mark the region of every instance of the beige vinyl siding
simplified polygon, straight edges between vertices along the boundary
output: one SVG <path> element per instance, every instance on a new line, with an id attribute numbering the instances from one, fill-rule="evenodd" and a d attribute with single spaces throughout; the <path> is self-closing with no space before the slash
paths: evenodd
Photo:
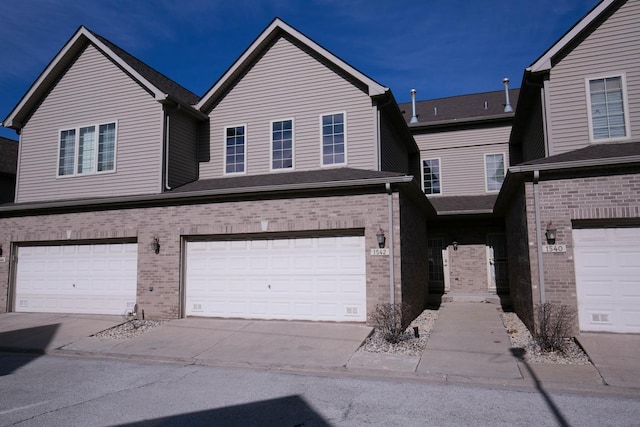
<path id="1" fill-rule="evenodd" d="M 410 173 L 409 162 L 409 156 L 406 147 L 399 137 L 394 128 L 385 114 L 381 114 L 380 121 L 381 149 L 381 170 L 385 171 L 406 173 Z"/>
<path id="2" fill-rule="evenodd" d="M 375 109 L 368 94 L 345 79 L 314 57 L 285 38 L 279 38 L 221 100 L 210 113 L 210 161 L 200 164 L 200 179 L 223 177 L 224 149 L 224 127 L 242 123 L 247 125 L 246 131 L 247 135 L 246 149 L 247 163 L 246 173 L 250 175 L 270 173 L 270 124 L 272 120 L 293 119 L 295 124 L 294 135 L 295 170 L 310 170 L 321 168 L 320 115 L 343 112 L 346 116 L 347 167 L 377 170 L 376 145 L 377 147 Z"/>
<path id="3" fill-rule="evenodd" d="M 589 135 L 587 97 L 584 78 L 596 78 L 600 76 L 626 73 L 628 107 L 630 120 L 631 140 L 640 141 L 640 56 L 638 52 L 640 40 L 640 1 L 628 1 L 553 67 L 550 76 L 550 97 L 551 111 L 547 113 L 551 119 L 553 155 L 581 148 L 589 145 Z"/>
<path id="4" fill-rule="evenodd" d="M 77 198 L 133 195 L 159 192 L 161 181 L 162 111 L 160 104 L 148 93 L 93 47 L 89 45 L 67 71 L 36 110 L 23 129 L 21 141 L 21 162 L 18 180 L 17 202 L 27 202 Z M 57 177 L 59 139 L 61 130 L 102 123 L 117 122 L 115 172 L 71 177 Z"/>
<path id="5" fill-rule="evenodd" d="M 197 129 L 198 123 L 188 115 L 181 112 L 170 113 L 170 123 L 169 127 L 170 131 L 169 166 L 169 186 L 173 188 L 186 183 L 196 180 L 198 176 L 197 145 L 198 134 Z"/>
<path id="6" fill-rule="evenodd" d="M 485 165 L 485 154 L 504 154 L 506 168 L 509 164 L 509 154 L 508 143 L 510 131 L 510 126 L 499 126 L 428 133 L 414 134 L 414 138 L 419 146 L 422 160 L 439 158 L 441 174 L 441 196 L 480 195 L 486 194 Z"/>

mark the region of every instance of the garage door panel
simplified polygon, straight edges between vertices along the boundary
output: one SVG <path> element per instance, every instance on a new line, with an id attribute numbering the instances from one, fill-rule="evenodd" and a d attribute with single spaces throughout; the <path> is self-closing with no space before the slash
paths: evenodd
<path id="1" fill-rule="evenodd" d="M 16 292 L 15 311 L 95 314 L 124 314 L 134 308 L 137 290 L 137 244 L 98 244 L 94 245 L 72 245 L 19 247 L 15 286 Z"/>
<path id="2" fill-rule="evenodd" d="M 586 331 L 597 331 L 635 333 L 640 333 L 640 260 L 640 228 L 603 228 L 601 229 L 579 229 L 573 230 L 577 298 L 580 329 Z"/>
<path id="3" fill-rule="evenodd" d="M 203 245 L 198 245 L 199 251 L 191 249 L 192 242 L 187 242 L 186 279 L 186 315 L 278 319 L 366 321 L 366 313 L 363 308 L 366 302 L 366 291 L 364 237 L 355 237 L 335 237 L 284 239 L 259 239 L 242 242 L 234 241 L 226 242 L 225 259 L 242 258 L 250 268 L 239 269 L 229 262 L 215 272 L 210 269 L 210 263 L 200 261 L 214 255 L 212 251 L 201 250 Z M 207 286 L 215 276 L 223 278 L 225 282 L 232 285 L 227 287 L 227 296 L 232 295 L 236 300 L 225 305 L 208 305 L 200 311 L 193 309 L 195 299 L 212 293 Z M 244 288 L 232 284 L 239 279 L 248 283 Z M 346 306 L 345 300 L 352 300 Z"/>

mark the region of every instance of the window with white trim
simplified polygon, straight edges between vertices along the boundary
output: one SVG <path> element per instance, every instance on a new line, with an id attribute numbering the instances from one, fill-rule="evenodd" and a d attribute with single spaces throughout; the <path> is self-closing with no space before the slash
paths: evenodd
<path id="1" fill-rule="evenodd" d="M 589 96 L 589 116 L 591 132 L 591 140 L 598 141 L 626 138 L 629 133 L 625 104 L 625 85 L 624 76 L 617 76 L 590 79 L 587 81 Z"/>
<path id="2" fill-rule="evenodd" d="M 440 164 L 440 159 L 427 159 L 423 161 L 423 165 L 422 169 L 423 175 L 423 189 L 424 193 L 428 195 L 441 194 Z"/>
<path id="3" fill-rule="evenodd" d="M 58 176 L 72 176 L 111 172 L 115 171 L 115 154 L 117 127 L 115 122 L 101 124 L 69 129 L 60 130 L 58 165 Z"/>
<path id="4" fill-rule="evenodd" d="M 272 161 L 271 166 L 273 170 L 280 169 L 289 169 L 293 168 L 293 120 L 289 119 L 290 120 L 274 121 L 271 123 Z"/>
<path id="5" fill-rule="evenodd" d="M 245 125 L 225 127 L 225 174 L 244 173 L 246 169 L 246 127 Z"/>
<path id="6" fill-rule="evenodd" d="M 485 154 L 485 164 L 486 186 L 486 190 L 490 192 L 493 191 L 499 191 L 504 180 L 505 173 L 504 154 Z"/>
<path id="7" fill-rule="evenodd" d="M 345 117 L 345 113 L 336 113 L 321 116 L 322 140 L 322 165 L 346 164 L 346 156 Z"/>

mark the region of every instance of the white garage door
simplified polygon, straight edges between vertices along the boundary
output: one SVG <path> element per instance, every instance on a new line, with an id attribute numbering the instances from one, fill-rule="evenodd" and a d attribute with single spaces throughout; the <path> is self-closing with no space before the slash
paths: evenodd
<path id="1" fill-rule="evenodd" d="M 269 319 L 348 321 L 366 321 L 365 245 L 363 236 L 347 237 L 326 237 L 264 240 L 196 241 L 187 243 L 186 291 L 186 315 L 201 316 Z"/>
<path id="2" fill-rule="evenodd" d="M 133 243 L 113 244 L 42 246 L 18 247 L 15 310 L 21 312 L 79 313 L 87 314 L 107 314 L 122 315 L 134 308 L 136 297 L 137 269 L 137 244 Z"/>
<path id="3" fill-rule="evenodd" d="M 640 228 L 599 228 L 597 229 L 579 229 L 573 230 L 575 253 L 576 279 L 580 329 L 584 331 L 600 331 L 630 333 L 640 333 Z"/>

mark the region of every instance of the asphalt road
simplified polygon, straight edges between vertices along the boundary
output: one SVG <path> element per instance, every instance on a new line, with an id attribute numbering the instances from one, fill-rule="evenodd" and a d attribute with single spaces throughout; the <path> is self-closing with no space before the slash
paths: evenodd
<path id="1" fill-rule="evenodd" d="M 0 426 L 109 426 L 119 425 L 152 426 L 353 426 L 373 425 L 396 426 L 498 425 L 521 426 L 569 425 L 574 426 L 636 426 L 640 424 L 640 400 L 622 396 L 560 393 L 425 381 L 371 378 L 307 373 L 286 373 L 273 371 L 230 369 L 189 365 L 132 362 L 128 361 L 71 357 L 0 354 Z"/>

